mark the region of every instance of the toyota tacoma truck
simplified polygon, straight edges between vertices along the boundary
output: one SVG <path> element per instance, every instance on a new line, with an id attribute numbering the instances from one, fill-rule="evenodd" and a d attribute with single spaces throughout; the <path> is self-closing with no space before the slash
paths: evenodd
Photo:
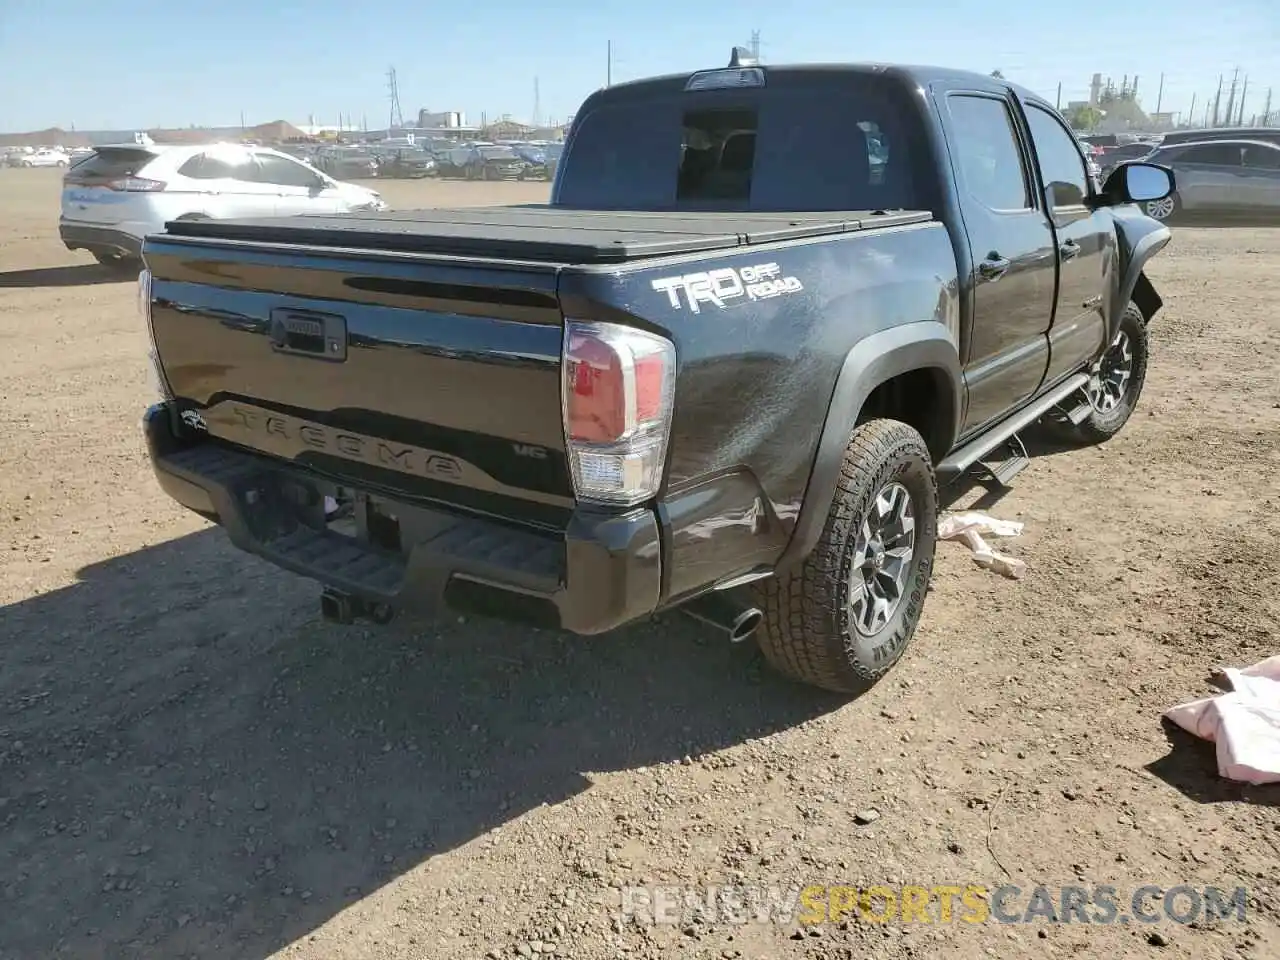
<path id="1" fill-rule="evenodd" d="M 1028 462 L 1018 436 L 1035 424 L 1093 443 L 1115 435 L 1138 403 L 1148 361 L 1148 324 L 1163 303 L 1143 269 L 1171 235 L 1135 205 L 1171 194 L 1174 175 L 1158 165 L 1126 164 L 1101 186 L 1090 176 L 1072 130 L 1047 101 L 1009 82 L 973 73 L 889 65 L 760 66 L 734 51 L 730 66 L 616 85 L 590 95 L 576 115 L 547 204 L 174 223 L 146 240 L 140 287 L 160 400 L 145 412 L 144 428 L 159 484 L 176 501 L 224 527 L 234 545 L 322 584 L 322 613 L 331 620 L 388 619 L 399 609 L 442 606 L 591 636 L 678 607 L 741 640 L 753 635 L 771 663 L 793 678 L 836 691 L 860 692 L 901 658 L 920 618 L 934 564 L 938 483 L 981 468 L 1004 485 Z"/>

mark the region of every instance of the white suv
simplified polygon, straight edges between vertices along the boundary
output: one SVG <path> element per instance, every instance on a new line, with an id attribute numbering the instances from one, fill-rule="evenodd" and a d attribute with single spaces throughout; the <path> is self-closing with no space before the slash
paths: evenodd
<path id="1" fill-rule="evenodd" d="M 339 182 L 281 151 L 236 145 L 166 146 L 127 144 L 97 147 L 90 157 L 75 164 L 63 178 L 60 236 L 69 250 L 85 249 L 101 262 L 134 262 L 139 257 L 144 236 L 164 231 L 167 222 L 184 219 L 218 219 L 340 213 L 387 208 L 379 194 L 359 185 Z"/>

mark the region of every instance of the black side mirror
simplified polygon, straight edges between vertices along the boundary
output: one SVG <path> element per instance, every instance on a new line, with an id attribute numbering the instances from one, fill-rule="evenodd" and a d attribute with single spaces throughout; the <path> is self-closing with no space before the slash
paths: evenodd
<path id="1" fill-rule="evenodd" d="M 1164 199 L 1174 192 L 1176 185 L 1174 172 L 1169 167 L 1147 162 L 1135 161 L 1122 164 L 1113 170 L 1103 186 L 1103 194 L 1107 201 L 1112 204 L 1143 203 Z"/>

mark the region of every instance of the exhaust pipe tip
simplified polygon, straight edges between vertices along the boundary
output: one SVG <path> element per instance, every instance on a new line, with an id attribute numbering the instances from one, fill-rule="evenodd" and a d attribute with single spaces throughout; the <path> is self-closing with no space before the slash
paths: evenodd
<path id="1" fill-rule="evenodd" d="M 763 621 L 763 612 L 757 608 L 752 607 L 742 612 L 734 621 L 730 629 L 729 638 L 731 642 L 738 643 L 747 640 L 756 631 Z"/>
<path id="2" fill-rule="evenodd" d="M 763 621 L 763 611 L 722 592 L 713 592 L 695 598 L 680 608 L 691 617 L 716 628 L 727 634 L 730 641 L 734 643 L 742 642 L 750 637 Z"/>

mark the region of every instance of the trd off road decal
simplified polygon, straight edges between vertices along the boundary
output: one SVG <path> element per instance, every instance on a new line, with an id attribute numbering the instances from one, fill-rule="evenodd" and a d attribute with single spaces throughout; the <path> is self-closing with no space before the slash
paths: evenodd
<path id="1" fill-rule="evenodd" d="M 692 313 L 701 313 L 701 304 L 711 304 L 721 309 L 739 299 L 750 301 L 769 299 L 803 290 L 800 280 L 793 276 L 782 276 L 778 263 L 764 263 L 738 268 L 724 268 L 678 276 L 658 278 L 652 281 L 652 287 L 656 292 L 665 293 L 673 309 L 681 309 L 686 303 Z"/>

